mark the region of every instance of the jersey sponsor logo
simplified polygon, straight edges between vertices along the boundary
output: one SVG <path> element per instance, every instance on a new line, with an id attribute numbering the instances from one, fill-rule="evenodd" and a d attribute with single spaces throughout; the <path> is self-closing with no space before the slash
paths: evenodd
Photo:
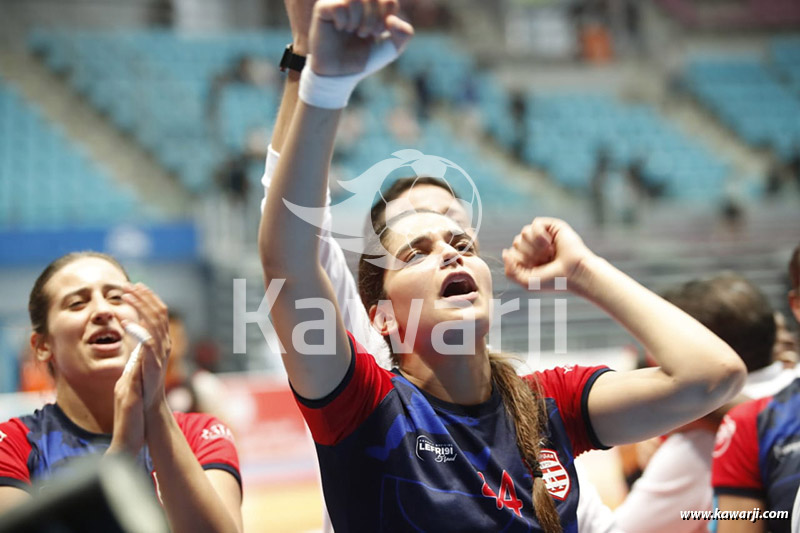
<path id="1" fill-rule="evenodd" d="M 723 419 L 717 431 L 715 442 L 715 446 L 712 455 L 714 458 L 722 456 L 728 449 L 731 443 L 736 430 L 736 423 L 730 416 L 726 415 Z"/>
<path id="2" fill-rule="evenodd" d="M 774 446 L 773 451 L 776 459 L 781 460 L 786 456 L 795 453 L 800 452 L 800 441 L 797 441 L 786 444 Z"/>
<path id="3" fill-rule="evenodd" d="M 564 365 L 560 367 L 558 367 L 562 370 L 563 374 L 566 374 L 575 369 L 575 365 L 573 364 L 567 364 L 569 365 Z"/>
<path id="4" fill-rule="evenodd" d="M 222 424 L 215 424 L 207 428 L 203 429 L 201 436 L 202 440 L 211 441 L 223 438 L 229 440 L 230 442 L 234 442 L 234 438 L 231 430 Z"/>
<path id="5" fill-rule="evenodd" d="M 423 435 L 418 435 L 416 445 L 416 456 L 423 461 L 427 458 L 433 457 L 434 461 L 438 463 L 453 462 L 457 456 L 453 444 L 441 444 L 435 443 L 430 439 Z"/>
<path id="6" fill-rule="evenodd" d="M 7 436 L 1 429 L 0 431 L 0 443 L 4 442 L 3 441 Z"/>
<path id="7" fill-rule="evenodd" d="M 541 449 L 539 456 L 539 465 L 547 491 L 555 498 L 559 500 L 565 500 L 570 491 L 571 485 L 569 474 L 560 462 L 557 452 L 550 449 Z"/>

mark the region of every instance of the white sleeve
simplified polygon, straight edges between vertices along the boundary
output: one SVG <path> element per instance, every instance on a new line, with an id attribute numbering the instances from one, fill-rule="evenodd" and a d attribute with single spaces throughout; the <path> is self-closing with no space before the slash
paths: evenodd
<path id="1" fill-rule="evenodd" d="M 345 327 L 375 358 L 379 365 L 385 368 L 391 368 L 391 359 L 388 347 L 382 336 L 372 327 L 367 313 L 362 304 L 354 277 L 348 266 L 341 246 L 331 237 L 332 218 L 330 212 L 331 197 L 329 189 L 326 194 L 325 210 L 320 231 L 319 260 L 330 280 L 334 289 Z M 272 177 L 277 166 L 280 154 L 269 144 L 265 166 L 265 172 L 261 180 L 264 190 L 264 197 L 261 203 L 261 211 L 263 212 Z"/>
<path id="2" fill-rule="evenodd" d="M 680 511 L 711 511 L 713 495 L 711 484 L 711 461 L 715 435 L 707 430 L 697 429 L 671 435 L 654 454 L 642 475 L 634 484 L 627 498 L 615 511 L 618 527 L 628 533 L 694 533 L 707 532 L 707 521 L 681 520 Z"/>
<path id="3" fill-rule="evenodd" d="M 800 533 L 800 490 L 799 488 L 795 500 L 791 517 L 791 533 Z"/>
<path id="4" fill-rule="evenodd" d="M 579 458 L 575 458 L 574 464 L 577 473 L 580 490 L 577 510 L 578 528 L 581 533 L 621 533 L 621 530 L 617 527 L 613 511 L 604 504 L 595 486 L 591 482 L 585 469 Z"/>

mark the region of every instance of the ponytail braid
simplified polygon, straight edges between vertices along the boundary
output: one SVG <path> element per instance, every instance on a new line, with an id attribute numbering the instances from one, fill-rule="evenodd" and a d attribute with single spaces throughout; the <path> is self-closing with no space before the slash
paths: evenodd
<path id="1" fill-rule="evenodd" d="M 541 475 L 538 459 L 540 448 L 540 437 L 546 421 L 546 409 L 542 396 L 533 392 L 529 386 L 520 378 L 506 356 L 494 353 L 489 356 L 493 383 L 497 386 L 508 414 L 514 422 L 516 430 L 516 441 L 524 462 L 531 471 L 533 478 L 532 494 L 534 513 L 545 533 L 561 533 L 562 529 L 554 501 L 547 490 Z"/>

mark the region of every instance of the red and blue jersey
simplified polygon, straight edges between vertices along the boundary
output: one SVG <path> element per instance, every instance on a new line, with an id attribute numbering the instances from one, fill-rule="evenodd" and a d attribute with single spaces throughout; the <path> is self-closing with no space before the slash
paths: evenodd
<path id="1" fill-rule="evenodd" d="M 466 406 L 447 403 L 429 395 L 398 374 L 380 368 L 372 357 L 350 336 L 353 358 L 343 382 L 326 398 L 311 401 L 298 397 L 297 401 L 313 435 L 319 458 L 323 488 L 332 523 L 337 533 L 371 531 L 482 531 L 503 532 L 541 531 L 532 509 L 532 475 L 522 460 L 516 441 L 514 426 L 496 389 L 488 401 L 478 405 Z M 565 532 L 578 532 L 576 513 L 579 491 L 573 458 L 587 449 L 603 447 L 593 432 L 587 413 L 587 396 L 596 378 L 609 369 L 570 366 L 542 372 L 523 378 L 533 387 L 538 386 L 545 399 L 548 418 L 539 460 L 544 482 L 555 502 Z"/>
<path id="2" fill-rule="evenodd" d="M 0 424 L 0 486 L 13 486 L 31 492 L 35 482 L 40 488 L 58 471 L 77 458 L 89 455 L 105 453 L 111 442 L 111 434 L 95 434 L 81 428 L 69 419 L 57 404 L 48 404 L 30 415 L 14 418 Z M 218 420 L 210 415 L 174 413 L 176 420 L 198 461 L 204 469 L 219 469 L 227 471 L 241 483 L 238 458 L 231 431 Z M 157 486 L 153 465 L 148 449 L 144 445 L 137 458 L 137 463 L 143 467 Z"/>
<path id="3" fill-rule="evenodd" d="M 766 510 L 791 512 L 800 481 L 800 379 L 796 379 L 788 386 L 773 396 L 741 404 L 730 411 L 723 420 L 718 431 L 712 466 L 712 479 L 715 495 L 728 494 L 745 496 L 765 500 Z M 774 533 L 790 532 L 790 520 L 770 520 L 768 529 Z"/>

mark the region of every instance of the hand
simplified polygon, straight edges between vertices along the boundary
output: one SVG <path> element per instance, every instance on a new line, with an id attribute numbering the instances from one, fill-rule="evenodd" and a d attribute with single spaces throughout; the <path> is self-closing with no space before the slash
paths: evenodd
<path id="1" fill-rule="evenodd" d="M 398 7 L 397 0 L 321 0 L 315 5 L 311 24 L 310 39 L 311 67 L 314 73 L 323 76 L 342 76 L 360 73 L 364 71 L 371 53 L 379 48 L 383 42 L 378 37 L 388 30 L 389 38 L 394 46 L 395 55 L 373 70 L 383 66 L 399 54 L 413 35 L 413 26 L 395 16 Z"/>
<path id="2" fill-rule="evenodd" d="M 283 0 L 289 20 L 292 34 L 294 53 L 301 55 L 308 55 L 309 35 L 312 17 L 313 9 L 316 0 Z"/>
<path id="3" fill-rule="evenodd" d="M 573 282 L 580 273 L 581 267 L 589 259 L 595 257 L 572 228 L 564 221 L 553 218 L 540 217 L 533 220 L 531 224 L 525 226 L 515 238 L 511 248 L 503 250 L 502 256 L 504 261 L 506 276 L 526 288 L 529 288 L 529 281 L 536 278 L 540 280 L 541 288 L 552 288 L 555 278 L 564 277 Z"/>
<path id="4" fill-rule="evenodd" d="M 165 401 L 165 393 L 164 386 L 168 359 L 171 347 L 171 343 L 169 335 L 168 311 L 166 306 L 157 295 L 143 284 L 139 283 L 125 288 L 124 299 L 137 310 L 139 317 L 139 324 L 150 334 L 151 338 L 143 343 L 140 363 L 141 369 L 143 409 L 148 412 L 158 407 L 159 402 Z M 127 322 L 123 322 L 123 328 Z"/>
<path id="5" fill-rule="evenodd" d="M 142 396 L 142 368 L 141 363 L 133 366 L 127 365 L 121 376 L 116 382 L 114 390 L 114 420 L 112 440 L 107 453 L 126 452 L 132 456 L 136 456 L 144 443 L 145 439 L 145 426 Z"/>

